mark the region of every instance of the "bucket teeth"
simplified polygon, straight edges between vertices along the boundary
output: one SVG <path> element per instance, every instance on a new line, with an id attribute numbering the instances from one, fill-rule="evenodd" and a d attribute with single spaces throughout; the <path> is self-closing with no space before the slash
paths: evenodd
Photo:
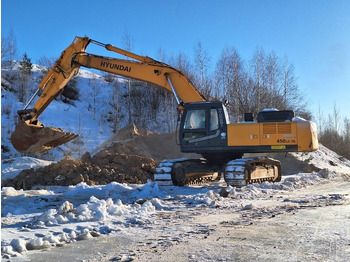
<path id="1" fill-rule="evenodd" d="M 62 129 L 51 127 L 44 127 L 39 121 L 35 125 L 30 123 L 27 121 L 20 121 L 15 130 L 12 134 L 11 139 L 12 144 L 17 151 L 25 153 L 38 153 L 43 152 L 49 150 L 66 143 L 79 136 L 79 135 L 67 132 L 63 132 Z"/>
<path id="2" fill-rule="evenodd" d="M 43 146 L 48 147 L 54 148 L 66 143 L 78 137 L 79 135 L 72 133 L 62 133 L 62 137 L 59 138 L 54 140 L 49 141 Z"/>

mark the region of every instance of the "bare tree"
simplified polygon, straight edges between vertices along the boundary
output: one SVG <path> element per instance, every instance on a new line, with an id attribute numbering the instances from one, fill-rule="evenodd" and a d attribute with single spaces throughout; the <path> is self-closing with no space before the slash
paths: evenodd
<path id="1" fill-rule="evenodd" d="M 244 112 L 251 112 L 256 115 L 261 110 L 268 107 L 280 109 L 292 109 L 296 111 L 298 115 L 310 119 L 312 114 L 307 110 L 305 98 L 298 88 L 297 79 L 294 73 L 294 66 L 287 61 L 286 57 L 281 63 L 281 59 L 273 52 L 266 54 L 262 48 L 257 48 L 253 55 L 247 68 L 244 66 L 244 62 L 234 48 L 225 48 L 222 52 L 216 65 L 215 76 L 215 94 L 230 102 L 229 110 L 235 117 L 238 122 Z"/>
<path id="2" fill-rule="evenodd" d="M 319 140 L 323 145 L 332 150 L 338 154 L 346 158 L 350 159 L 350 121 L 346 116 L 344 119 L 343 126 L 343 130 L 341 130 L 340 125 L 341 116 L 340 115 L 340 111 L 335 102 L 334 101 L 333 113 L 328 115 L 328 121 L 323 130 L 319 134 Z"/>
<path id="3" fill-rule="evenodd" d="M 212 81 L 210 80 L 209 73 L 210 58 L 207 51 L 202 47 L 202 43 L 199 41 L 195 47 L 194 50 L 194 60 L 195 82 L 196 84 L 200 89 L 205 97 L 207 97 L 211 96 L 212 90 Z"/>
<path id="4" fill-rule="evenodd" d="M 344 120 L 344 135 L 346 142 L 347 140 L 348 147 L 350 147 L 350 120 L 349 118 L 345 117 Z M 350 148 L 349 149 L 349 155 L 350 153 Z"/>
<path id="5" fill-rule="evenodd" d="M 285 107 L 282 109 L 286 109 L 288 107 L 294 108 L 297 107 L 300 102 L 297 80 L 294 74 L 294 65 L 293 65 L 289 63 L 287 58 L 285 57 L 283 62 L 282 71 L 282 77 L 283 81 L 282 83 L 283 97 L 283 101 L 282 105 Z"/>
<path id="6" fill-rule="evenodd" d="M 133 92 L 132 88 L 133 89 L 134 84 L 132 80 L 131 79 L 127 79 L 128 95 L 128 123 L 131 124 L 132 122 L 132 112 L 131 105 L 132 107 L 131 100 L 131 93 Z M 126 30 L 125 28 L 124 33 L 122 40 L 123 45 L 125 50 L 130 51 L 128 52 L 132 51 L 134 44 L 134 42 L 129 33 L 127 29 Z"/>
<path id="7" fill-rule="evenodd" d="M 344 141 L 344 156 L 348 159 L 350 160 L 350 119 L 346 117 L 344 119 L 344 135 L 343 133 Z"/>
<path id="8" fill-rule="evenodd" d="M 90 99 L 89 108 L 91 108 L 91 109 L 93 113 L 93 120 L 96 120 L 96 113 L 98 109 L 100 98 L 99 100 L 100 88 L 101 90 L 100 84 L 97 80 L 96 76 L 93 76 L 89 81 L 89 86 L 91 86 L 91 91 L 89 94 Z"/>
<path id="9" fill-rule="evenodd" d="M 40 65 L 44 67 L 43 71 L 42 72 L 43 74 L 47 74 L 47 73 L 54 65 L 56 60 L 57 59 L 53 57 L 49 57 L 43 56 L 39 58 L 37 62 Z"/>
<path id="10" fill-rule="evenodd" d="M 114 133 L 118 130 L 119 124 L 121 118 L 120 114 L 121 108 L 121 98 L 119 94 L 120 92 L 120 85 L 119 81 L 114 81 L 112 91 L 110 97 L 109 102 L 108 102 L 112 109 L 112 111 L 107 113 L 109 113 L 109 114 L 107 118 L 107 121 L 111 123 L 112 132 Z"/>
<path id="11" fill-rule="evenodd" d="M 324 120 L 323 111 L 321 109 L 320 104 L 318 107 L 318 111 L 317 122 L 318 130 L 319 134 L 322 134 L 323 130 L 323 126 Z"/>
<path id="12" fill-rule="evenodd" d="M 217 63 L 216 70 L 216 84 L 219 89 L 223 91 L 223 99 L 229 101 L 233 106 L 232 110 L 229 108 L 232 112 L 234 116 L 236 121 L 239 121 L 239 117 L 241 114 L 241 102 L 244 100 L 240 97 L 244 92 L 244 79 L 245 77 L 243 64 L 241 59 L 236 49 L 232 48 L 225 48 L 222 53 Z"/>
<path id="13" fill-rule="evenodd" d="M 267 55 L 266 64 L 266 83 L 268 88 L 269 98 L 268 96 L 267 107 L 271 108 L 280 106 L 280 103 L 278 103 L 280 100 L 278 96 L 279 92 L 278 87 L 280 73 L 279 60 L 277 56 L 274 52 L 272 52 Z"/>
<path id="14" fill-rule="evenodd" d="M 194 74 L 192 65 L 190 60 L 188 56 L 182 52 L 180 52 L 176 55 L 178 56 L 171 56 L 169 60 L 171 65 L 176 68 L 183 73 L 193 82 L 194 82 Z"/>
<path id="15" fill-rule="evenodd" d="M 13 68 L 13 63 L 16 58 L 18 49 L 17 48 L 17 42 L 13 29 L 11 28 L 7 37 L 1 39 L 1 59 L 2 65 L 4 61 L 9 61 L 9 69 L 12 70 Z"/>
<path id="16" fill-rule="evenodd" d="M 336 100 L 335 102 L 334 100 L 333 107 L 332 128 L 335 132 L 339 133 L 339 125 L 341 117 L 340 115 L 340 111 L 336 104 Z"/>
<path id="17" fill-rule="evenodd" d="M 131 51 L 134 49 L 134 41 L 129 32 L 127 28 L 126 29 L 125 27 L 124 32 L 122 39 L 123 48 L 128 51 L 130 52 Z"/>
<path id="18" fill-rule="evenodd" d="M 264 99 L 266 95 L 266 84 L 265 63 L 265 52 L 262 47 L 258 48 L 257 48 L 253 56 L 251 64 L 253 69 L 255 86 L 256 99 L 255 103 L 257 111 L 261 111 L 266 105 L 265 104 Z"/>

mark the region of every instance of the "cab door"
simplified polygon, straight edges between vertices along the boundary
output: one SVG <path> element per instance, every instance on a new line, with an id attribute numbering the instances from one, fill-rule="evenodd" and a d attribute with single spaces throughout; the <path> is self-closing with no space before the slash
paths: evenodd
<path id="1" fill-rule="evenodd" d="M 206 108 L 200 108 L 196 109 L 194 108 L 192 109 L 188 109 L 186 113 L 184 121 L 182 127 L 183 127 L 182 138 L 184 144 L 201 145 L 201 146 L 208 145 L 206 137 L 208 136 L 208 114 Z"/>
<path id="2" fill-rule="evenodd" d="M 221 103 L 217 102 L 204 102 L 202 103 L 196 103 L 188 105 L 187 106 L 184 112 L 181 123 L 179 137 L 180 137 L 181 149 L 184 152 L 211 152 L 215 148 L 226 145 L 226 129 L 225 114 Z"/>
<path id="3" fill-rule="evenodd" d="M 209 109 L 209 114 L 210 118 L 209 119 L 209 139 L 210 137 L 209 145 L 212 147 L 220 147 L 225 146 L 227 142 L 226 141 L 227 137 L 226 136 L 226 123 L 223 109 L 220 106 L 219 108 L 215 107 Z"/>

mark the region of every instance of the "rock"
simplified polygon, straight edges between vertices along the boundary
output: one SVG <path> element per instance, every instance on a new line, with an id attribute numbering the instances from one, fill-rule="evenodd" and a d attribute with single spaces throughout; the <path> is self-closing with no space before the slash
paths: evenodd
<path id="1" fill-rule="evenodd" d="M 323 178 L 329 178 L 329 173 L 330 173 L 328 169 L 326 168 L 322 169 L 317 173 Z"/>
<path id="2" fill-rule="evenodd" d="M 245 206 L 241 209 L 244 210 L 249 210 L 253 209 L 254 205 L 253 207 L 253 204 L 249 204 Z"/>
<path id="3" fill-rule="evenodd" d="M 219 193 L 220 195 L 220 196 L 224 197 L 228 197 L 229 195 L 229 191 L 228 191 L 224 188 L 222 188 Z"/>
<path id="4" fill-rule="evenodd" d="M 86 152 L 82 155 L 81 160 L 83 162 L 90 162 L 91 158 L 91 154 L 88 152 Z"/>

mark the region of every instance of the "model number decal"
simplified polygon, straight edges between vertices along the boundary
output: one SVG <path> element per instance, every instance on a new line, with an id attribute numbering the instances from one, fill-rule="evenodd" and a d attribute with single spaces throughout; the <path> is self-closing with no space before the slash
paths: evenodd
<path id="1" fill-rule="evenodd" d="M 292 139 L 279 139 L 275 142 L 280 143 L 296 143 L 296 140 Z"/>

